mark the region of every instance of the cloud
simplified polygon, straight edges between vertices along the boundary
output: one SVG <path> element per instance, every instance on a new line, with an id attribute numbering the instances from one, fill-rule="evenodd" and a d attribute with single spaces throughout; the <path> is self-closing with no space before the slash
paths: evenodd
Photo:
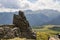
<path id="1" fill-rule="evenodd" d="M 52 9 L 60 11 L 60 1 L 58 0 L 0 0 L 0 10 L 3 9 L 8 9 L 6 10 L 12 9 L 17 10 L 15 9 L 19 10 L 18 9 L 24 10 L 28 9 L 33 10 L 39 10 L 48 9 Z"/>
<path id="2" fill-rule="evenodd" d="M 0 8 L 0 12 L 14 12 L 19 10 L 20 9 L 16 9 L 6 8 Z"/>
<path id="3" fill-rule="evenodd" d="M 19 2 L 16 0 L 0 0 L 0 4 L 1 3 L 3 7 L 7 8 L 11 8 L 18 9 L 19 7 Z"/>
<path id="4" fill-rule="evenodd" d="M 1 4 L 0 4 L 1 7 L 3 5 Z"/>
<path id="5" fill-rule="evenodd" d="M 60 0 L 52 0 L 54 1 L 58 1 L 59 3 Z"/>
<path id="6" fill-rule="evenodd" d="M 39 0 L 28 0 L 29 2 L 34 3 L 38 1 Z"/>
<path id="7" fill-rule="evenodd" d="M 55 2 L 52 0 L 38 0 L 36 3 L 30 4 L 30 9 L 35 10 L 46 9 L 52 9 L 60 11 L 60 6 L 59 2 Z"/>

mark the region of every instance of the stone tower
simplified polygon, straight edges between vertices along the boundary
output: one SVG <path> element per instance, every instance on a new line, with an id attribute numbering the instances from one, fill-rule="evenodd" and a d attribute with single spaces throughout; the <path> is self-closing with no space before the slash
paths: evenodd
<path id="1" fill-rule="evenodd" d="M 20 29 L 21 35 L 22 37 L 31 38 L 35 38 L 35 36 L 32 36 L 35 34 L 33 33 L 28 21 L 26 20 L 26 16 L 25 18 L 24 12 L 21 11 L 20 10 L 18 15 L 14 14 L 13 23 L 14 25 Z"/>

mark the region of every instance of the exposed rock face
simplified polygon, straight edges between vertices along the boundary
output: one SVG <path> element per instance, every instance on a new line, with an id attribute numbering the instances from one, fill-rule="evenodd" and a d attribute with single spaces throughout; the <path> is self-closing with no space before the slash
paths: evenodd
<path id="1" fill-rule="evenodd" d="M 27 20 L 26 19 L 25 14 L 24 16 L 24 12 L 20 11 L 19 10 L 19 15 L 14 14 L 16 15 L 14 15 L 13 24 L 15 24 L 15 26 L 19 28 L 21 33 L 21 37 L 31 38 L 35 38 L 33 35 L 32 30 Z"/>

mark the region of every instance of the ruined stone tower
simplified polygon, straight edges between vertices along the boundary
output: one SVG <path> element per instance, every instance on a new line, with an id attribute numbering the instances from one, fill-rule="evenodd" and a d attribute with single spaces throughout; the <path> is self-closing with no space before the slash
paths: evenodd
<path id="1" fill-rule="evenodd" d="M 33 35 L 32 29 L 31 28 L 27 20 L 26 19 L 25 14 L 24 16 L 24 12 L 21 11 L 20 10 L 18 15 L 14 14 L 13 23 L 14 25 L 20 29 L 21 35 L 22 37 L 31 38 L 35 38 Z"/>

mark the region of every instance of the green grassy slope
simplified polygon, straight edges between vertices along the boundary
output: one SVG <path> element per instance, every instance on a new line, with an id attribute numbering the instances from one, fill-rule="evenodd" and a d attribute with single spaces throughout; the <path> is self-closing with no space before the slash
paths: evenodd
<path id="1" fill-rule="evenodd" d="M 37 35 L 37 40 L 48 40 L 48 37 L 53 36 L 59 33 L 60 33 L 60 27 L 53 25 L 43 25 L 45 26 L 36 27 L 38 28 L 33 28 L 33 31 L 35 31 Z"/>
<path id="2" fill-rule="evenodd" d="M 51 32 L 50 31 L 60 32 L 60 26 L 59 28 L 57 24 L 57 26 L 55 25 L 42 25 L 44 26 L 37 27 L 33 27 L 33 31 L 37 31 L 35 32 L 39 31 L 43 32 L 41 31 L 47 32 L 45 31 L 49 32 L 47 31 Z"/>

